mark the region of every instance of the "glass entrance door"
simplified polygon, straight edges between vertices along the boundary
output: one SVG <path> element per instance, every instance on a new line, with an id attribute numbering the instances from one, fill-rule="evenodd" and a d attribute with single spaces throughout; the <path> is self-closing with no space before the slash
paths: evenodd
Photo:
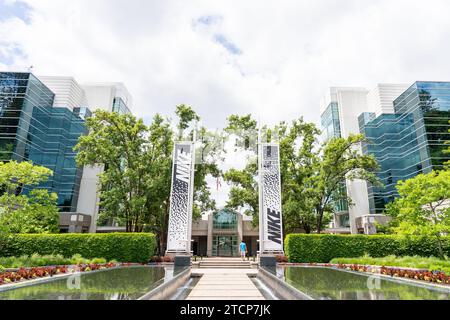
<path id="1" fill-rule="evenodd" d="M 213 256 L 222 257 L 230 257 L 237 256 L 237 236 L 214 236 L 213 239 Z"/>

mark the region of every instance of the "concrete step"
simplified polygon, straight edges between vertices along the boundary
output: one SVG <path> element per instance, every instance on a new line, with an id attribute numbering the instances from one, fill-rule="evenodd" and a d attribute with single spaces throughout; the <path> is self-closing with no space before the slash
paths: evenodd
<path id="1" fill-rule="evenodd" d="M 216 257 L 212 258 L 206 258 L 197 261 L 199 268 L 222 269 L 252 269 L 252 261 L 246 260 L 243 261 L 241 258 L 225 257 Z"/>
<path id="2" fill-rule="evenodd" d="M 200 266 L 197 268 L 202 269 L 251 269 L 251 266 Z"/>
<path id="3" fill-rule="evenodd" d="M 216 265 L 212 266 L 208 266 L 202 265 L 204 266 L 197 266 L 201 269 L 251 269 L 251 266 L 218 266 Z"/>
<path id="4" fill-rule="evenodd" d="M 201 263 L 212 263 L 229 264 L 250 264 L 250 261 L 198 261 Z"/>
<path id="5" fill-rule="evenodd" d="M 198 267 L 201 268 L 209 268 L 220 269 L 218 268 L 227 269 L 249 269 L 253 267 L 249 264 L 225 264 L 227 265 L 221 264 L 199 264 Z"/>
<path id="6" fill-rule="evenodd" d="M 244 266 L 249 267 L 252 265 L 250 264 L 228 264 L 212 263 L 201 263 L 197 265 L 202 266 L 221 266 L 225 267 L 236 266 Z"/>
<path id="7" fill-rule="evenodd" d="M 199 263 L 212 263 L 229 264 L 249 264 L 252 262 L 250 261 L 199 261 Z"/>

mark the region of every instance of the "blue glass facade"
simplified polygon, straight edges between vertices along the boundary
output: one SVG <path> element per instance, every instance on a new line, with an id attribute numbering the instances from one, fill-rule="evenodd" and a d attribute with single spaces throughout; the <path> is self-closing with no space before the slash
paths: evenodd
<path id="1" fill-rule="evenodd" d="M 324 140 L 328 140 L 335 137 L 341 137 L 341 132 L 338 103 L 332 102 L 327 108 L 321 117 L 321 122 L 323 138 Z"/>
<path id="2" fill-rule="evenodd" d="M 74 148 L 80 136 L 86 133 L 85 118 L 90 116 L 90 111 L 86 108 L 77 108 L 72 111 L 66 108 L 53 108 L 54 95 L 46 86 L 30 73 L 0 73 L 0 161 L 14 160 L 19 161 L 31 161 L 35 164 L 41 165 L 53 170 L 54 174 L 46 183 L 40 186 L 58 194 L 58 204 L 62 212 L 76 212 L 82 169 L 76 166 Z"/>
<path id="3" fill-rule="evenodd" d="M 121 114 L 131 114 L 131 112 L 123 100 L 119 97 L 115 97 L 113 101 L 113 104 L 112 111 Z"/>
<path id="4" fill-rule="evenodd" d="M 394 101 L 395 114 L 383 114 L 376 118 L 374 114 L 366 113 L 359 116 L 360 130 L 366 137 L 368 141 L 363 144 L 363 152 L 367 154 L 373 154 L 379 162 L 381 169 L 378 175 L 386 188 L 379 188 L 369 187 L 369 196 L 371 214 L 383 214 L 386 204 L 394 200 L 397 195 L 396 184 L 401 180 L 406 180 L 412 178 L 421 173 L 426 173 L 443 168 L 444 163 L 450 160 L 450 155 L 443 153 L 446 148 L 445 142 L 450 140 L 449 126 L 450 114 L 450 83 L 442 82 L 417 82 Z"/>

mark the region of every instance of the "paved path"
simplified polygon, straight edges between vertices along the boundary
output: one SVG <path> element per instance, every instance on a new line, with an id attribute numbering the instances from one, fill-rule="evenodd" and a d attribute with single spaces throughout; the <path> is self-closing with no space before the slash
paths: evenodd
<path id="1" fill-rule="evenodd" d="M 251 280 L 248 275 L 257 273 L 257 270 L 253 269 L 194 269 L 193 274 L 202 274 L 202 277 L 198 283 L 187 298 L 187 300 L 266 300 Z"/>

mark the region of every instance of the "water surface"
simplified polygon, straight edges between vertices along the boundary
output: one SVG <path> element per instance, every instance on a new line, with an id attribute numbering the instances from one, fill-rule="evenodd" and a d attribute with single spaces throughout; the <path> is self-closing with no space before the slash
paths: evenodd
<path id="1" fill-rule="evenodd" d="M 393 280 L 383 277 L 366 275 L 332 268 L 314 267 L 286 267 L 277 270 L 278 276 L 291 285 L 314 299 L 323 300 L 450 300 L 450 290 L 435 288 L 425 284 L 423 286 L 419 285 L 410 284 L 405 281 L 397 280 Z"/>
<path id="2" fill-rule="evenodd" d="M 72 276 L 68 278 L 57 279 L 53 281 L 0 292 L 0 300 L 135 300 L 167 281 L 174 277 L 174 273 L 173 268 L 167 267 L 139 266 L 113 269 L 90 273 L 83 273 Z"/>

